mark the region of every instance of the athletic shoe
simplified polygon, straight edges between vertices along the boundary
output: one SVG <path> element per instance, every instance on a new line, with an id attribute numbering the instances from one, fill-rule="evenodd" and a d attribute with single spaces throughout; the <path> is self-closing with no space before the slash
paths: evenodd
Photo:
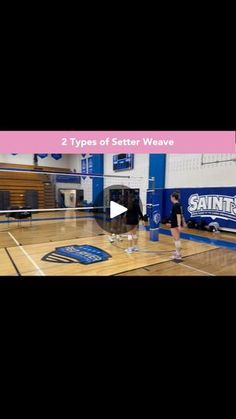
<path id="1" fill-rule="evenodd" d="M 121 241 L 123 240 L 121 236 L 120 235 L 116 235 L 116 240 Z"/>
<path id="2" fill-rule="evenodd" d="M 134 252 L 135 250 L 135 252 L 139 251 L 139 249 L 137 246 L 132 248 Z"/>
<path id="3" fill-rule="evenodd" d="M 128 248 L 124 250 L 126 251 L 124 252 L 131 254 L 129 253 L 133 253 L 133 248 Z"/>
<path id="4" fill-rule="evenodd" d="M 115 237 L 111 236 L 109 238 L 109 242 L 111 243 L 115 242 Z"/>
<path id="5" fill-rule="evenodd" d="M 170 258 L 173 260 L 183 261 L 182 260 L 182 256 L 174 255 Z"/>
<path id="6" fill-rule="evenodd" d="M 182 260 L 182 256 L 177 254 L 177 252 L 174 252 L 174 253 L 171 257 L 170 259 L 175 260 Z"/>

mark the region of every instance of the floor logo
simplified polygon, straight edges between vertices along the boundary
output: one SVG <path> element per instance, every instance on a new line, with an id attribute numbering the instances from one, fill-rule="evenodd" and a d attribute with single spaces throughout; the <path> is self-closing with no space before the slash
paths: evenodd
<path id="1" fill-rule="evenodd" d="M 213 219 L 219 218 L 236 222 L 236 196 L 232 197 L 233 196 L 221 195 L 202 195 L 194 194 L 189 197 L 188 204 L 188 210 L 192 217 L 209 217 Z"/>
<path id="2" fill-rule="evenodd" d="M 76 263 L 89 264 L 97 262 L 101 262 L 110 259 L 111 255 L 101 249 L 94 246 L 86 245 L 68 245 L 70 246 L 57 247 L 54 251 L 49 253 L 42 258 L 43 261 L 58 263 Z"/>

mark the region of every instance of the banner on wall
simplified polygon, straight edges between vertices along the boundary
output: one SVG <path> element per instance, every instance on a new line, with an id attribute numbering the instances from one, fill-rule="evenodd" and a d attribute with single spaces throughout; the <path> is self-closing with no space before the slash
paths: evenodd
<path id="1" fill-rule="evenodd" d="M 51 154 L 52 157 L 56 160 L 58 160 L 62 158 L 62 154 Z"/>
<path id="2" fill-rule="evenodd" d="M 42 157 L 42 159 L 47 157 L 49 155 L 47 154 L 37 154 L 41 159 Z"/>
<path id="3" fill-rule="evenodd" d="M 90 157 L 88 159 L 88 173 L 91 173 L 92 175 L 93 171 L 93 159 L 94 158 Z"/>
<path id="4" fill-rule="evenodd" d="M 85 159 L 81 159 L 81 173 L 87 173 L 87 160 Z M 86 179 L 86 176 L 82 176 L 82 179 Z"/>
<path id="5" fill-rule="evenodd" d="M 211 187 L 213 188 L 182 188 L 178 189 L 181 196 L 181 203 L 183 207 L 184 216 L 186 220 L 194 220 L 198 222 L 203 219 L 208 223 L 214 221 L 218 222 L 221 227 L 236 229 L 236 187 L 223 187 L 217 188 Z M 165 189 L 163 192 L 163 197 L 164 207 L 162 216 L 167 218 L 170 214 L 172 205 L 170 201 L 170 194 L 177 189 Z"/>

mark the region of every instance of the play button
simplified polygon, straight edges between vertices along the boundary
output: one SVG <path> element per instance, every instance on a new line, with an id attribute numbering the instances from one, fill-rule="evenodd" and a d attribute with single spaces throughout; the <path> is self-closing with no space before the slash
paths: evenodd
<path id="1" fill-rule="evenodd" d="M 130 218 L 127 218 L 128 208 L 131 202 L 131 201 L 135 201 L 139 206 L 143 213 L 142 204 L 139 198 L 139 189 L 132 189 L 128 186 L 124 184 L 113 184 L 105 188 L 97 194 L 93 204 L 94 209 L 93 214 L 94 219 L 99 227 L 98 234 L 104 234 L 105 232 L 110 235 L 114 234 L 119 235 L 126 234 L 133 229 L 133 223 L 131 226 L 129 222 Z"/>
<path id="2" fill-rule="evenodd" d="M 122 205 L 119 204 L 113 201 L 110 201 L 110 218 L 113 219 L 113 218 L 118 216 L 126 212 L 128 209 Z"/>

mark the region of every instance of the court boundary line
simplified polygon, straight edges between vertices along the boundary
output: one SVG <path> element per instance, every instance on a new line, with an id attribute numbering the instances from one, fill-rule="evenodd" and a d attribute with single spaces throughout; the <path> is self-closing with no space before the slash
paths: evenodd
<path id="1" fill-rule="evenodd" d="M 26 251 L 22 245 L 20 245 L 20 244 L 10 232 L 8 232 L 9 235 L 16 244 L 17 246 L 27 258 L 33 265 L 35 268 L 40 274 L 40 276 L 45 276 L 45 274 L 39 267 L 36 263 Z"/>
<path id="2" fill-rule="evenodd" d="M 236 243 L 234 242 L 227 241 L 204 236 L 197 235 L 185 232 L 181 232 L 180 235 L 180 239 L 184 240 L 195 241 L 193 242 L 203 243 L 223 248 L 231 248 L 232 250 L 236 250 Z M 167 236 L 171 236 L 171 234 L 170 230 L 166 229 L 160 228 L 159 233 Z"/>
<path id="3" fill-rule="evenodd" d="M 21 248 L 21 250 L 24 254 L 37 270 L 39 272 L 44 276 L 46 275 L 39 267 L 30 256 L 23 247 L 10 232 L 7 232 L 9 236 L 13 239 L 17 246 Z M 213 249 L 206 250 L 202 252 L 195 253 L 191 255 L 186 256 L 185 258 L 192 257 L 196 256 L 202 253 L 206 253 L 206 252 L 215 250 L 220 248 L 214 244 L 206 243 L 217 247 Z M 190 269 L 194 269 L 197 271 L 201 272 L 210 276 L 215 276 L 215 275 L 205 271 L 186 265 L 182 264 L 185 266 L 189 268 Z M 142 266 L 141 268 L 149 268 L 147 267 L 152 266 L 156 264 L 156 263 L 156 262 L 151 264 Z M 126 270 L 118 273 L 121 274 L 125 272 L 129 272 L 133 270 L 140 269 L 140 268 L 134 268 L 136 269 Z M 88 236 L 84 237 L 80 237 L 77 239 L 84 239 L 93 237 L 95 236 Z M 104 236 L 107 234 L 103 234 L 100 233 L 94 237 L 100 236 Z M 116 245 L 117 244 L 112 244 L 116 247 L 122 249 L 120 250 L 125 250 L 121 247 Z M 52 244 L 57 242 L 60 241 L 60 242 L 65 240 L 64 239 L 62 240 L 58 240 L 55 242 L 51 242 Z M 161 262 L 158 262 L 157 264 L 164 263 L 168 262 L 169 261 L 165 261 Z M 149 252 L 152 253 L 154 253 L 161 254 L 157 251 Z M 172 252 L 170 251 L 163 251 L 166 253 Z M 199 244 L 200 244 L 200 240 L 196 240 Z M 26 246 L 33 246 L 30 244 L 28 245 L 23 245 Z M 118 274 L 111 274 L 111 276 L 116 275 Z M 91 218 L 95 218 L 93 215 Z M 163 234 L 169 236 L 169 234 Z M 35 243 L 37 245 L 40 243 Z M 68 240 L 72 240 L 74 239 L 70 239 Z M 164 233 L 159 233 L 162 234 Z"/>
<path id="4" fill-rule="evenodd" d="M 52 262 L 50 267 L 50 264 L 46 269 L 47 272 L 49 269 L 49 271 L 54 268 L 53 264 Z M 24 274 L 21 275 L 24 276 L 25 276 L 25 274 L 32 272 L 27 270 L 28 271 L 24 272 Z M 47 275 L 46 271 L 44 274 L 46 277 L 49 276 L 51 275 Z M 86 237 L 88 238 L 92 238 L 95 236 L 88 236 L 90 237 Z M 108 275 L 108 276 L 112 276 L 117 274 L 113 274 L 112 275 Z M 44 244 L 49 242 L 44 242 L 46 243 L 41 243 L 39 244 Z M 101 235 L 105 236 L 107 235 L 103 234 Z M 32 245 L 28 245 L 26 246 L 30 246 Z M 121 252 L 122 254 L 124 253 L 122 252 Z M 60 276 L 60 275 L 58 276 L 59 278 Z M 55 275 L 56 276 L 57 278 L 57 275 Z M 79 274 L 78 277 L 80 276 Z M 98 236 L 100 236 L 99 234 Z M 63 241 L 62 239 L 61 241 Z M 109 241 L 108 242 L 109 244 Z M 79 266 L 79 263 L 78 264 Z"/>
<path id="5" fill-rule="evenodd" d="M 141 269 L 144 269 L 150 272 L 151 271 L 147 268 L 156 265 L 160 265 L 166 263 L 173 262 L 172 260 L 168 260 L 166 261 L 162 261 L 158 263 L 151 264 L 144 267 L 137 268 L 120 272 L 117 274 L 112 275 L 110 276 L 115 276 L 126 273 L 134 271 Z M 181 265 L 197 271 L 208 275 L 209 276 L 217 276 L 217 275 L 209 273 L 210 272 L 203 271 L 185 264 L 183 263 L 178 264 L 181 266 Z M 192 256 L 196 256 L 194 255 L 190 255 L 186 257 Z M 159 275 L 162 276 L 168 276 L 166 275 Z M 202 252 L 200 253 L 204 253 L 206 252 Z M 174 266 L 173 264 L 172 266 Z M 149 276 L 148 274 L 147 276 Z M 157 274 L 156 276 L 158 276 Z M 171 276 L 173 276 L 172 274 Z"/>
<path id="6" fill-rule="evenodd" d="M 213 238 L 204 236 L 197 235 L 185 232 L 181 232 L 181 239 L 197 242 L 201 243 L 205 243 L 211 245 L 217 246 L 225 248 L 230 248 L 234 250 L 236 250 L 236 243 L 234 242 L 223 240 Z M 96 219 L 103 218 L 102 216 L 96 215 L 90 215 L 84 216 L 82 215 L 80 216 L 68 218 L 62 217 L 58 217 L 54 218 L 54 217 L 47 219 L 38 219 L 32 220 L 32 222 L 36 221 L 48 221 L 52 220 L 53 221 L 58 220 L 60 219 L 69 221 L 74 219 L 87 218 L 92 218 L 96 220 Z M 170 230 L 161 227 L 159 231 L 162 235 L 170 236 L 171 234 Z M 2 220 L 4 221 L 0 221 L 0 224 L 3 224 L 8 223 L 8 221 Z M 9 222 L 12 223 L 18 222 L 15 220 L 10 220 Z M 141 226 L 140 231 L 147 231 L 146 229 L 142 229 L 142 227 Z M 22 220 L 22 222 L 28 222 L 28 220 Z"/>
<path id="7" fill-rule="evenodd" d="M 160 264 L 171 262 L 171 260 L 166 260 L 158 262 L 157 262 L 146 265 L 143 266 L 138 268 L 130 269 L 113 274 L 107 276 L 113 276 L 122 275 L 123 273 L 130 272 L 140 269 L 144 269 L 148 271 L 148 267 L 150 267 L 156 265 L 162 265 Z M 197 256 L 197 255 L 217 250 L 220 247 L 215 247 L 214 249 L 210 249 L 189 255 L 185 256 L 184 259 L 187 258 Z M 37 271 L 38 269 L 43 273 L 43 277 L 48 275 L 45 273 L 40 269 L 31 257 L 29 254 L 25 255 L 35 267 L 37 266 Z M 17 245 L 17 247 L 20 247 L 24 254 L 24 250 L 27 253 L 23 247 L 14 237 L 11 233 L 8 232 L 8 234 L 13 237 L 12 238 Z M 216 276 L 205 271 L 201 271 L 201 272 L 210 276 Z M 121 249 L 124 250 L 124 249 L 111 243 L 111 245 L 117 248 L 117 249 Z M 21 274 L 21 276 L 23 276 L 27 273 L 31 272 L 32 271 L 28 270 L 26 272 Z M 191 269 L 193 269 L 197 270 L 197 268 L 192 268 L 187 265 L 185 265 Z M 89 238 L 93 238 L 95 236 L 89 236 Z M 104 234 L 102 234 L 102 236 L 107 236 Z M 31 245 L 26 245 L 29 246 L 33 246 Z M 183 262 L 182 265 L 184 265 Z M 44 243 L 39 243 L 42 244 Z"/>
<path id="8" fill-rule="evenodd" d="M 173 253 L 175 249 L 167 250 L 150 250 L 142 248 L 141 249 L 138 245 L 139 249 L 138 252 L 134 252 L 137 253 L 146 253 L 157 254 L 157 255 L 161 254 L 161 255 L 165 253 Z M 124 250 L 126 250 L 126 248 L 124 247 L 119 246 L 114 242 L 110 242 L 111 244 L 117 248 Z"/>
<path id="9" fill-rule="evenodd" d="M 190 269 L 206 274 L 209 276 L 217 276 L 214 274 L 212 274 L 206 271 L 201 270 L 194 267 L 192 267 L 183 263 L 179 264 L 186 267 L 188 267 Z"/>
<path id="10" fill-rule="evenodd" d="M 103 234 L 99 233 L 99 234 L 95 236 L 91 236 L 77 237 L 70 239 L 66 240 L 64 239 L 53 241 L 39 242 L 41 243 L 25 244 L 23 245 L 19 243 L 19 246 L 35 246 L 44 244 L 48 244 L 51 243 L 51 244 L 64 241 L 76 240 L 85 238 L 92 238 L 100 236 L 104 236 L 107 234 Z M 15 246 L 8 246 L 7 249 L 15 248 Z M 7 230 L 5 233 L 9 233 Z M 3 247 L 1 248 L 0 246 L 0 249 L 3 249 Z"/>
<path id="11" fill-rule="evenodd" d="M 23 246 L 36 246 L 38 245 L 52 243 L 50 244 L 57 243 L 57 241 L 55 242 L 46 242 L 34 244 L 26 245 Z M 20 275 L 24 277 L 27 274 L 33 272 L 30 270 L 26 270 L 25 272 Z M 106 234 L 102 234 L 100 233 L 95 237 L 102 236 L 106 236 Z M 51 267 L 49 266 L 48 265 L 47 270 L 53 269 L 53 263 Z M 51 275 L 47 275 L 47 273 L 42 271 L 44 275 L 43 276 L 49 276 Z M 87 236 L 84 238 L 94 238 L 94 236 Z M 10 246 L 9 247 L 8 249 L 12 249 L 16 247 Z M 23 247 L 19 242 L 19 246 L 16 246 L 21 248 Z M 59 241 L 68 241 L 63 239 Z M 84 237 L 80 238 L 78 239 L 84 239 L 82 238 Z M 16 238 L 15 241 L 17 242 Z M 69 239 L 72 240 L 74 239 Z M 34 263 L 33 259 L 32 260 Z M 56 274 L 55 276 L 57 276 Z M 29 256 L 30 258 L 30 255 Z"/>
<path id="12" fill-rule="evenodd" d="M 172 262 L 173 264 L 173 260 L 169 259 L 167 260 L 166 260 L 149 264 L 150 265 L 145 265 L 139 268 L 133 268 L 128 270 L 122 271 L 116 274 L 112 274 L 109 276 L 114 276 L 122 274 L 127 272 L 131 272 L 135 270 L 141 269 L 145 267 L 146 268 L 156 265 L 160 265 L 166 263 Z M 192 257 L 198 255 L 200 253 L 197 253 L 195 254 L 189 255 L 184 257 L 184 259 L 188 257 Z M 208 252 L 208 250 L 205 251 L 201 252 L 199 252 L 202 254 Z M 216 249 L 212 249 L 210 250 L 214 250 Z"/>
<path id="13" fill-rule="evenodd" d="M 112 274 L 109 276 L 114 276 L 122 274 L 122 273 L 131 272 L 135 270 L 146 268 L 156 265 L 160 265 L 166 263 L 172 262 L 173 264 L 173 260 L 169 259 L 170 260 L 166 260 L 149 264 L 139 268 L 133 268 L 129 270 L 127 270 L 120 272 L 117 274 Z M 203 251 L 189 255 L 183 257 L 183 261 L 186 258 L 197 256 L 197 255 L 202 254 L 220 249 L 220 247 L 216 247 L 213 249 L 211 249 Z M 216 276 L 215 274 L 214 276 Z M 138 255 L 138 252 L 137 253 Z"/>
<path id="14" fill-rule="evenodd" d="M 4 248 L 4 249 L 6 252 L 13 266 L 16 271 L 17 275 L 20 277 L 22 276 L 15 263 L 7 248 Z"/>

